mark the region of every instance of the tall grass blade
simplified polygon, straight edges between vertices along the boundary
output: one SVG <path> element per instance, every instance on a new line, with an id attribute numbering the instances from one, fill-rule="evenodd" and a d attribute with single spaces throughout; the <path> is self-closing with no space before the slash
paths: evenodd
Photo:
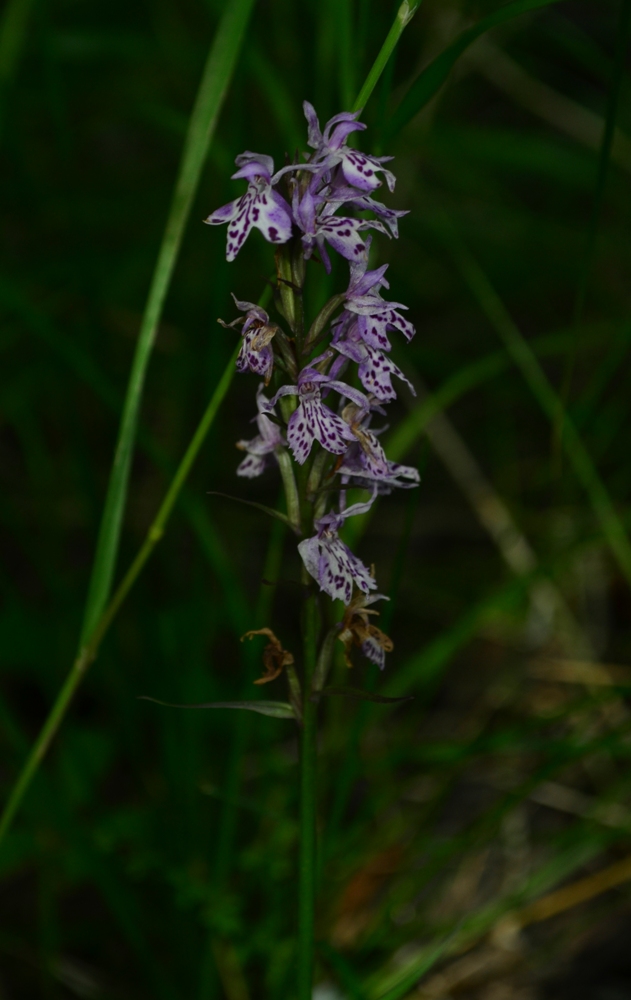
<path id="1" fill-rule="evenodd" d="M 101 642 L 129 592 L 164 532 L 165 525 L 193 464 L 226 394 L 234 374 L 237 347 L 232 355 L 189 446 L 178 468 L 167 493 L 149 530 L 146 539 L 109 603 L 96 622 L 74 663 L 36 740 L 10 795 L 0 820 L 0 844 L 5 835 L 20 804 L 63 719 L 75 693 L 87 669 L 96 656 Z"/>
<path id="2" fill-rule="evenodd" d="M 28 23 L 34 4 L 34 0 L 9 0 L 4 10 L 0 24 L 0 131 L 4 122 L 6 95 L 12 78 L 15 74 L 24 46 L 27 34 Z"/>
<path id="3" fill-rule="evenodd" d="M 596 238 L 606 180 L 615 131 L 617 113 L 631 29 L 631 0 L 621 0 L 620 14 L 616 36 L 616 50 L 601 145 L 599 151 L 597 175 L 589 224 L 584 258 L 579 279 L 575 307 L 575 322 L 577 326 L 582 323 L 588 281 L 595 250 Z"/>
<path id="4" fill-rule="evenodd" d="M 595 255 L 597 234 L 608 168 L 611 157 L 621 87 L 631 28 L 631 0 L 621 0 L 615 56 L 604 127 L 599 153 L 595 189 L 588 227 L 586 243 L 578 281 L 574 310 L 574 322 L 578 328 L 583 320 L 590 273 Z M 576 360 L 576 342 L 574 342 L 566 363 L 560 398 L 561 408 L 554 431 L 554 440 L 560 453 L 560 436 L 562 432 L 563 415 L 567 407 L 571 395 L 572 381 Z"/>
<path id="5" fill-rule="evenodd" d="M 106 605 L 111 589 L 119 543 L 144 382 L 158 326 L 184 232 L 209 146 L 235 65 L 254 0 L 232 0 L 226 7 L 207 59 L 195 104 L 191 116 L 172 202 L 142 321 L 138 342 L 131 370 L 104 510 L 100 527 L 79 645 L 84 646 L 92 633 Z"/>
<path id="6" fill-rule="evenodd" d="M 355 101 L 352 110 L 356 112 L 365 106 L 385 68 L 404 30 L 411 20 L 420 5 L 420 0 L 404 0 L 397 13 L 395 20 Z"/>
<path id="7" fill-rule="evenodd" d="M 552 387 L 530 346 L 523 337 L 486 275 L 471 254 L 451 232 L 448 238 L 452 251 L 465 280 L 482 309 L 503 341 L 508 352 L 520 370 L 546 416 L 554 423 L 561 409 L 560 399 Z M 564 415 L 562 427 L 562 439 L 563 447 L 579 481 L 585 490 L 613 555 L 627 580 L 631 585 L 631 545 L 622 521 L 618 515 L 607 490 L 594 465 L 573 423 Z"/>
<path id="8" fill-rule="evenodd" d="M 394 114 L 385 133 L 386 141 L 392 139 L 431 99 L 446 81 L 457 60 L 475 40 L 489 30 L 531 10 L 547 6 L 560 0 L 515 0 L 484 18 L 460 34 L 457 39 L 427 66 L 413 83 Z"/>

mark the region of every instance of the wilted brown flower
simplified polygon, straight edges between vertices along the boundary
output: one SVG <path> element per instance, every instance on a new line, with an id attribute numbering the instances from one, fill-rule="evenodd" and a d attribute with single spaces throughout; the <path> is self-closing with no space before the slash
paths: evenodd
<path id="1" fill-rule="evenodd" d="M 263 651 L 263 663 L 265 671 L 262 677 L 255 680 L 254 684 L 259 685 L 267 683 L 277 678 L 286 666 L 293 665 L 294 661 L 293 655 L 282 647 L 281 643 L 271 629 L 267 628 L 256 630 L 250 630 L 241 637 L 241 642 L 246 638 L 250 639 L 256 635 L 266 635 L 270 640 Z"/>
<path id="2" fill-rule="evenodd" d="M 350 657 L 350 652 L 353 645 L 360 647 L 364 655 L 382 669 L 385 665 L 385 653 L 393 650 L 393 641 L 376 626 L 370 622 L 369 616 L 380 614 L 376 611 L 367 609 L 369 605 L 380 599 L 388 599 L 379 594 L 369 596 L 358 590 L 346 610 L 338 638 L 344 643 L 346 664 L 350 668 L 352 664 Z"/>

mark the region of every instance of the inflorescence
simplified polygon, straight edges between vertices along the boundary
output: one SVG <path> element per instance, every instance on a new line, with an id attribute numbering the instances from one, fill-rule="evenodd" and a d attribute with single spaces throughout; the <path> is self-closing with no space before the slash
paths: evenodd
<path id="1" fill-rule="evenodd" d="M 297 546 L 306 570 L 332 599 L 341 599 L 347 608 L 338 632 L 348 651 L 353 643 L 382 668 L 393 643 L 369 621 L 367 606 L 380 599 L 373 574 L 339 537 L 345 519 L 368 511 L 377 495 L 418 485 L 418 470 L 389 461 L 371 424 L 374 414 L 384 415 L 383 406 L 397 397 L 391 377 L 410 383 L 389 356 L 391 331 L 398 331 L 409 342 L 416 330 L 400 311 L 406 306 L 384 300 L 380 291 L 389 287 L 385 275 L 388 264 L 369 271 L 370 229 L 397 238 L 399 218 L 408 213 L 391 209 L 371 197 L 384 180 L 392 192 L 396 177 L 383 165 L 393 157 L 372 157 L 347 145 L 349 135 L 367 127 L 358 121 L 359 112 L 337 114 L 321 132 L 314 108 L 304 101 L 311 155 L 274 173 L 274 162 L 269 156 L 246 152 L 235 159 L 239 169 L 232 177 L 248 180 L 247 193 L 214 212 L 204 221 L 212 225 L 228 223 L 227 260 L 234 260 L 253 226 L 259 229 L 267 241 L 277 245 L 278 305 L 292 332 L 288 335 L 260 306 L 234 299 L 241 316 L 228 325 L 241 327 L 242 343 L 236 364 L 239 372 L 250 371 L 264 379 L 256 391 L 258 436 L 237 444 L 247 454 L 236 471 L 239 476 L 256 477 L 270 464 L 279 465 L 287 493 L 297 493 L 289 452 L 300 467 L 310 460 L 307 487 L 311 516 L 295 515 L 297 533 L 315 531 Z M 316 252 L 327 272 L 331 272 L 330 248 L 350 262 L 349 288 L 329 300 L 306 333 L 300 314 L 305 264 Z M 369 501 L 347 506 L 347 490 L 355 486 L 372 492 Z M 364 392 L 343 380 L 355 369 Z M 373 219 L 355 218 L 347 213 L 349 209 L 373 213 Z M 270 399 L 264 391 L 274 377 L 274 392 Z M 336 509 L 326 509 L 337 492 Z"/>

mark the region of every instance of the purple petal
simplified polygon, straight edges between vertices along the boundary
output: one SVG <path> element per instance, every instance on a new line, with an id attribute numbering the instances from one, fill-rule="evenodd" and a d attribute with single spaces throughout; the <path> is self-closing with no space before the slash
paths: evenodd
<path id="1" fill-rule="evenodd" d="M 324 237 L 339 254 L 349 260 L 357 259 L 365 250 L 365 241 L 360 232 L 365 224 L 356 219 L 334 217 L 322 222 L 318 225 L 318 234 Z"/>
<path id="2" fill-rule="evenodd" d="M 241 199 L 237 199 L 219 208 L 209 215 L 204 221 L 206 224 L 213 225 L 225 224 L 231 220 L 238 211 Z"/>
<path id="3" fill-rule="evenodd" d="M 298 464 L 303 465 L 310 453 L 314 439 L 312 416 L 306 405 L 307 401 L 303 400 L 291 416 L 288 423 L 287 434 L 288 444 Z"/>
<path id="4" fill-rule="evenodd" d="M 270 409 L 274 406 L 280 397 L 288 395 L 297 395 L 299 392 L 298 386 L 286 385 L 280 388 L 269 402 L 266 407 Z"/>
<path id="5" fill-rule="evenodd" d="M 250 181 L 257 177 L 261 177 L 269 181 L 274 169 L 274 162 L 271 156 L 247 151 L 237 157 L 235 162 L 240 169 L 232 175 L 232 179 L 242 178 L 245 177 Z"/>
<path id="6" fill-rule="evenodd" d="M 329 120 L 324 130 L 323 141 L 329 150 L 336 151 L 343 145 L 348 135 L 355 131 L 362 131 L 366 129 L 366 125 L 356 120 L 361 112 L 348 113 L 342 112 Z"/>
<path id="7" fill-rule="evenodd" d="M 237 476 L 249 478 L 253 478 L 262 474 L 267 464 L 265 458 L 257 456 L 249 453 L 244 460 L 239 465 L 236 472 Z"/>
<path id="8" fill-rule="evenodd" d="M 244 334 L 242 345 L 237 358 L 236 367 L 239 372 L 243 372 L 249 370 L 258 375 L 264 377 L 268 382 L 274 367 L 274 359 L 273 350 L 268 344 L 259 350 L 255 350 L 251 345 L 258 332 L 258 328 Z"/>
<path id="9" fill-rule="evenodd" d="M 357 328 L 363 342 L 370 348 L 379 349 L 385 351 L 391 351 L 391 344 L 386 333 L 387 323 L 381 321 L 379 316 L 371 315 L 365 316 L 361 314 L 358 318 Z"/>
<path id="10" fill-rule="evenodd" d="M 358 373 L 363 386 L 368 391 L 373 393 L 380 401 L 385 402 L 396 398 L 396 393 L 393 388 L 391 380 L 393 374 L 407 383 L 414 395 L 416 395 L 414 388 L 404 374 L 392 360 L 380 351 L 368 347 L 368 358 L 358 367 Z"/>
<path id="11" fill-rule="evenodd" d="M 385 668 L 385 651 L 375 638 L 370 636 L 361 644 L 361 650 L 364 655 L 382 670 Z"/>
<path id="12" fill-rule="evenodd" d="M 303 103 L 303 109 L 308 125 L 308 135 L 307 144 L 312 148 L 317 149 L 321 144 L 323 139 L 319 124 L 319 120 L 312 104 L 305 100 Z"/>
<path id="13" fill-rule="evenodd" d="M 355 150 L 348 150 L 343 158 L 341 167 L 344 177 L 349 184 L 364 191 L 370 192 L 382 185 L 377 175 L 377 171 L 383 169 L 372 158 Z"/>
<path id="14" fill-rule="evenodd" d="M 252 208 L 252 225 L 261 231 L 268 242 L 275 243 L 286 243 L 292 236 L 292 221 L 290 207 L 280 194 L 268 187 L 258 195 Z"/>
<path id="15" fill-rule="evenodd" d="M 369 406 L 369 401 L 360 391 L 342 382 L 332 380 L 327 383 L 327 388 L 331 389 L 352 400 L 355 404 L 361 408 L 368 410 Z"/>
<path id="16" fill-rule="evenodd" d="M 311 414 L 313 433 L 323 448 L 334 454 L 343 454 L 346 450 L 350 434 L 348 426 L 344 421 L 319 400 L 315 399 L 309 401 L 305 400 L 305 410 Z"/>
<path id="17" fill-rule="evenodd" d="M 329 531 L 321 538 L 316 537 L 299 542 L 298 549 L 308 572 L 319 584 L 321 589 L 334 599 L 341 599 L 347 606 L 352 599 L 353 582 L 365 593 L 376 588 L 376 584 L 370 575 L 368 570 L 341 540 L 335 531 Z"/>
<path id="18" fill-rule="evenodd" d="M 253 186 L 249 186 L 248 190 L 236 203 L 237 208 L 228 225 L 228 231 L 226 257 L 228 261 L 234 260 L 246 239 L 253 225 L 251 216 L 253 205 L 256 199 L 256 190 Z"/>

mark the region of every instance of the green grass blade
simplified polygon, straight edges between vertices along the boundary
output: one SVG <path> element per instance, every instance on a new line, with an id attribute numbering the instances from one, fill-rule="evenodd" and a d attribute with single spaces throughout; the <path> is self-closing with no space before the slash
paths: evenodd
<path id="1" fill-rule="evenodd" d="M 450 245 L 464 278 L 474 296 L 503 341 L 508 352 L 521 371 L 533 394 L 548 418 L 554 423 L 561 411 L 561 402 L 546 376 L 529 344 L 525 340 L 484 272 L 466 248 L 450 232 L 449 239 Z M 573 423 L 564 415 L 562 430 L 563 447 L 578 479 L 585 490 L 613 555 L 627 580 L 631 583 L 631 545 L 624 526 L 600 477 Z"/>
<path id="2" fill-rule="evenodd" d="M 413 83 L 394 114 L 386 131 L 386 141 L 393 138 L 431 99 L 445 82 L 458 59 L 475 40 L 489 30 L 508 21 L 521 14 L 558 2 L 560 0 L 515 0 L 489 15 L 461 33 L 456 40 L 427 66 Z"/>
<path id="3" fill-rule="evenodd" d="M 368 994 L 378 1000 L 403 1000 L 418 983 L 422 978 L 443 956 L 454 942 L 456 932 L 453 933 L 430 946 L 414 964 L 411 970 L 397 973 L 392 977 L 393 982 L 390 988 L 383 992 Z"/>
<path id="4" fill-rule="evenodd" d="M 81 645 L 85 645 L 106 605 L 111 589 L 119 543 L 144 382 L 159 322 L 177 258 L 181 242 L 208 149 L 235 65 L 254 0 L 232 0 L 226 8 L 209 53 L 190 121 L 171 207 L 143 316 L 139 338 L 131 370 L 107 495 L 99 533 L 81 634 Z"/>
<path id="5" fill-rule="evenodd" d="M 578 280 L 574 309 L 574 320 L 577 327 L 582 323 L 590 274 L 595 256 L 597 235 L 602 206 L 603 198 L 615 131 L 617 113 L 631 26 L 631 0 L 622 0 L 618 25 L 616 49 L 604 128 L 599 153 L 597 174 L 591 211 L 588 225 L 586 243 Z M 555 444 L 559 445 L 564 412 L 567 408 L 571 394 L 573 377 L 576 360 L 576 344 L 574 344 L 566 362 L 561 391 L 561 408 L 554 431 Z"/>
<path id="6" fill-rule="evenodd" d="M 404 0 L 397 13 L 395 20 L 355 101 L 352 110 L 357 111 L 363 108 L 367 102 L 384 70 L 404 30 L 411 20 L 420 5 L 420 0 Z"/>
<path id="7" fill-rule="evenodd" d="M 145 541 L 106 608 L 102 612 L 88 636 L 86 643 L 81 649 L 56 699 L 10 794 L 0 820 L 0 843 L 7 832 L 25 794 L 58 729 L 89 666 L 96 656 L 101 642 L 128 594 L 164 532 L 166 523 L 189 472 L 231 383 L 234 374 L 237 347 L 230 359 L 196 431 L 188 447 L 158 512 L 149 530 Z"/>
<path id="8" fill-rule="evenodd" d="M 602 140 L 599 152 L 597 174 L 592 207 L 589 224 L 584 258 L 579 279 L 575 307 L 575 321 L 578 326 L 582 322 L 589 274 L 595 250 L 597 232 L 606 180 L 615 131 L 617 112 L 624 73 L 625 63 L 631 29 L 631 0 L 622 0 L 617 33 L 616 49 Z"/>
<path id="9" fill-rule="evenodd" d="M 14 75 L 25 43 L 29 18 L 34 4 L 34 0 L 9 0 L 4 10 L 0 24 L 0 100 L 4 99 L 7 86 Z M 4 109 L 0 110 L 0 117 Z"/>

